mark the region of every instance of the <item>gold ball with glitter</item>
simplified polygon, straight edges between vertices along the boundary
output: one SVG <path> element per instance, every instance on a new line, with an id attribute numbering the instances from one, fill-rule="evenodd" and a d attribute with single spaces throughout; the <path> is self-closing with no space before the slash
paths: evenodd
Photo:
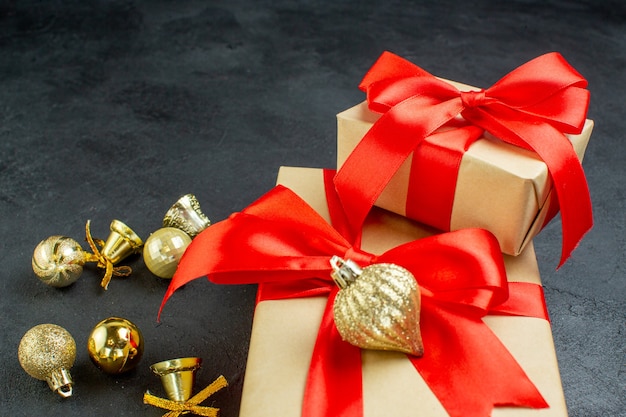
<path id="1" fill-rule="evenodd" d="M 109 317 L 96 324 L 90 334 L 87 343 L 88 353 L 93 364 L 103 372 L 109 374 L 122 374 L 136 367 L 140 361 L 143 354 L 144 346 L 144 340 L 140 329 L 133 323 L 125 318 L 117 317 Z"/>
<path id="2" fill-rule="evenodd" d="M 76 281 L 82 273 L 84 265 L 86 261 L 86 254 L 79 243 L 75 240 L 69 237 L 58 235 L 54 235 L 45 239 L 38 244 L 35 249 L 32 258 L 32 268 L 38 278 L 43 282 L 54 287 L 65 287 L 70 285 Z"/>
<path id="3" fill-rule="evenodd" d="M 332 277 L 341 289 L 336 296 L 333 307 L 335 325 L 343 340 L 364 349 L 391 350 L 407 353 L 416 356 L 423 356 L 423 346 L 419 324 L 421 303 L 419 287 L 411 271 L 394 264 L 374 264 L 362 269 L 351 260 L 344 260 L 338 257 L 333 257 L 330 262 L 333 269 Z"/>
<path id="4" fill-rule="evenodd" d="M 179 262 L 192 239 L 188 234 L 178 228 L 170 227 L 164 227 L 156 231 L 149 236 L 144 245 L 143 252 L 144 263 L 149 270 L 156 276 L 167 279 L 172 278 L 177 268 Z"/>
<path id="5" fill-rule="evenodd" d="M 74 363 L 76 355 L 76 344 L 70 333 L 62 327 L 54 324 L 40 324 L 27 331 L 21 339 L 18 349 L 18 359 L 23 369 L 32 377 L 47 382 L 51 390 L 57 393 L 64 398 L 71 397 L 73 390 L 73 383 L 69 371 Z"/>

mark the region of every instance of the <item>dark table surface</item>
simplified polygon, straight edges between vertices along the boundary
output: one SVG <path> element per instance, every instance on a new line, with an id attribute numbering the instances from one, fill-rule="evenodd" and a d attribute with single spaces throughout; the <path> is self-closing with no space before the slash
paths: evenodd
<path id="1" fill-rule="evenodd" d="M 570 416 L 625 416 L 626 334 L 624 149 L 626 78 L 626 6 L 620 1 L 391 1 L 300 2 L 282 1 L 64 1 L 0 1 L 0 216 L 2 277 L 0 284 L 2 335 L 0 350 L 0 416 L 70 415 L 161 416 L 163 411 L 141 403 L 144 391 L 163 392 L 160 383 L 147 366 L 160 360 L 193 355 L 202 357 L 205 363 L 197 378 L 201 387 L 223 373 L 232 385 L 209 400 L 227 417 L 238 415 L 256 288 L 252 286 L 217 286 L 200 279 L 181 290 L 168 304 L 159 324 L 155 316 L 168 283 L 149 273 L 139 255 L 125 262 L 135 270 L 130 278 L 114 278 L 106 293 L 98 285 L 102 272 L 88 266 L 77 283 L 62 290 L 46 286 L 34 277 L 30 263 L 34 246 L 49 235 L 64 234 L 84 243 L 85 220 L 91 219 L 94 236 L 105 238 L 111 219 L 123 220 L 144 238 L 160 227 L 165 210 L 181 195 L 194 192 L 209 217 L 216 222 L 246 206 L 273 186 L 279 165 L 335 167 L 335 114 L 365 98 L 357 87 L 361 77 L 383 50 L 390 50 L 443 77 L 486 88 L 513 68 L 545 52 L 558 51 L 587 78 L 592 96 L 589 115 L 596 123 L 584 163 L 594 207 L 595 225 L 566 265 L 556 272 L 561 240 L 559 220 L 553 221 L 535 240 L 566 399 Z M 79 348 L 74 368 L 75 394 L 63 401 L 21 369 L 17 359 L 18 342 L 28 329 L 39 323 L 57 323 L 71 332 Z M 128 374 L 108 377 L 90 363 L 86 348 L 87 336 L 96 323 L 109 316 L 123 316 L 139 326 L 145 338 L 145 354 L 139 366 Z"/>

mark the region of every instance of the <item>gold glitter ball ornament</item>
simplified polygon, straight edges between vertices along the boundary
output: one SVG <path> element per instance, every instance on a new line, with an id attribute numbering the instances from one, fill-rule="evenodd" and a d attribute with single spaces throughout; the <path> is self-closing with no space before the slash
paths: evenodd
<path id="1" fill-rule="evenodd" d="M 172 278 L 177 268 L 179 262 L 186 249 L 191 242 L 191 237 L 181 230 L 173 227 L 164 227 L 156 231 L 149 236 L 144 245 L 143 252 L 144 263 L 149 270 L 155 275 L 161 278 L 168 279 Z"/>
<path id="2" fill-rule="evenodd" d="M 423 346 L 419 324 L 420 318 L 420 291 L 414 276 L 406 269 L 394 264 L 374 264 L 362 269 L 353 261 L 334 256 L 331 260 L 332 276 L 340 289 L 335 299 L 333 308 L 335 324 L 343 340 L 363 349 L 390 350 L 402 352 L 417 356 L 423 356 Z"/>
<path id="3" fill-rule="evenodd" d="M 32 268 L 38 278 L 43 282 L 54 287 L 65 287 L 70 285 L 76 281 L 82 273 L 87 257 L 80 244 L 76 240 L 65 236 L 55 235 L 49 237 L 38 244 L 35 249 L 32 258 Z"/>
<path id="4" fill-rule="evenodd" d="M 64 398 L 71 397 L 73 389 L 73 383 L 69 371 L 74 363 L 76 355 L 76 344 L 70 333 L 62 327 L 54 324 L 40 324 L 27 331 L 21 339 L 18 349 L 18 359 L 23 369 L 34 378 L 46 381 L 51 389 Z"/>
<path id="5" fill-rule="evenodd" d="M 130 321 L 126 319 L 118 317 L 110 317 L 98 323 L 92 330 L 87 342 L 87 347 L 90 358 L 94 365 L 106 374 L 120 374 L 128 371 L 136 367 L 142 357 L 144 348 L 144 342 L 142 334 L 138 327 Z"/>

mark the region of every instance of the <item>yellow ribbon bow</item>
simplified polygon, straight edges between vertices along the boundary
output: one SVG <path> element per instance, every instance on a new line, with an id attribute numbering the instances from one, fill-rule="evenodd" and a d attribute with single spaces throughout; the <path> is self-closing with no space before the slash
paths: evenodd
<path id="1" fill-rule="evenodd" d="M 177 417 L 186 413 L 192 413 L 200 416 L 217 417 L 219 408 L 198 405 L 216 392 L 229 385 L 224 376 L 220 375 L 216 380 L 188 400 L 183 402 L 178 402 L 158 397 L 146 392 L 143 398 L 144 403 L 164 409 L 169 410 L 163 417 Z"/>

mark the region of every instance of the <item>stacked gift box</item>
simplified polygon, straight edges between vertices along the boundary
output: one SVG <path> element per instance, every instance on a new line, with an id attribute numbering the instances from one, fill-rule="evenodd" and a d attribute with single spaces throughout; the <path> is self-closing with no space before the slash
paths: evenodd
<path id="1" fill-rule="evenodd" d="M 585 80 L 557 54 L 546 54 L 518 68 L 486 91 L 436 77 L 395 55 L 385 52 L 368 72 L 360 85 L 368 100 L 337 114 L 337 169 L 280 167 L 276 187 L 249 207 L 200 233 L 185 254 L 166 297 L 190 280 L 205 275 L 215 283 L 259 283 L 259 287 L 242 398 L 240 416 L 520 416 L 567 416 L 566 407 L 532 239 L 561 209 L 564 239 L 562 264 L 591 225 L 590 203 L 580 164 L 594 123 L 586 118 L 588 99 Z M 333 324 L 332 302 L 338 291 L 327 271 L 330 256 L 356 257 L 364 262 L 405 259 L 422 290 L 423 357 L 387 349 L 359 349 L 340 339 Z M 464 273 L 472 284 L 462 288 L 453 286 Z M 487 268 L 476 267 L 482 257 L 487 258 Z M 494 284 L 497 273 L 503 274 L 502 282 Z"/>

